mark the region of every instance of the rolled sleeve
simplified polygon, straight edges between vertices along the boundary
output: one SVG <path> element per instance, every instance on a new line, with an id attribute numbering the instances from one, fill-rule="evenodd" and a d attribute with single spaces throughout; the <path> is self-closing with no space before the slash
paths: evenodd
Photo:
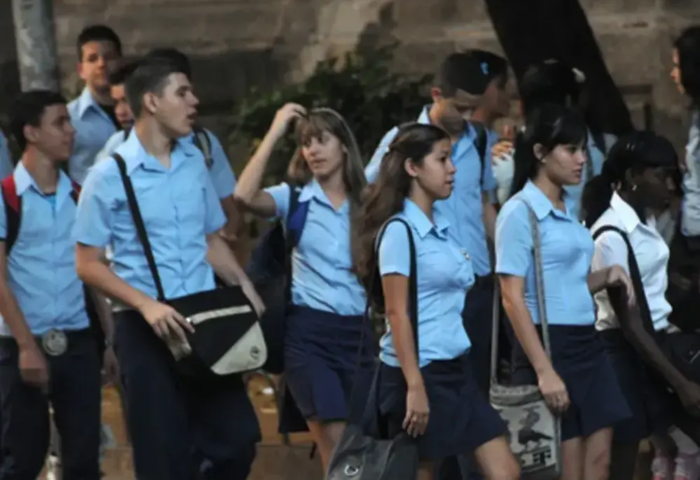
<path id="1" fill-rule="evenodd" d="M 378 249 L 378 259 L 380 275 L 383 276 L 393 274 L 397 274 L 410 277 L 410 246 L 408 236 L 408 232 L 404 224 L 397 222 L 393 222 L 387 226 Z"/>
<path id="2" fill-rule="evenodd" d="M 623 267 L 629 274 L 628 253 L 628 248 L 624 240 L 618 232 L 604 232 L 595 240 L 595 249 L 591 266 L 591 271 L 597 271 L 617 265 Z"/>
<path id="3" fill-rule="evenodd" d="M 497 262 L 496 267 L 496 273 L 506 275 L 512 275 L 520 277 L 525 277 L 533 258 L 533 247 L 528 208 L 521 200 L 511 200 L 505 204 L 497 218 L 496 224 L 495 245 Z"/>
<path id="4" fill-rule="evenodd" d="M 76 216 L 73 231 L 76 242 L 89 246 L 103 248 L 111 242 L 113 227 L 113 217 L 115 205 L 115 186 L 120 180 L 112 181 L 106 170 L 102 168 L 92 168 L 82 187 L 76 212 Z"/>
<path id="5" fill-rule="evenodd" d="M 290 186 L 286 183 L 280 183 L 282 184 L 267 188 L 264 191 L 271 195 L 275 203 L 275 217 L 286 220 L 289 208 Z"/>
<path id="6" fill-rule="evenodd" d="M 209 172 L 217 195 L 220 200 L 232 195 L 236 184 L 236 180 L 228 158 L 218 138 L 212 133 L 208 131 L 204 131 L 210 140 L 212 159 L 212 165 Z"/>
<path id="7" fill-rule="evenodd" d="M 371 159 L 365 169 L 365 173 L 368 183 L 374 183 L 378 175 L 382 160 L 388 151 L 390 145 L 398 133 L 398 128 L 394 128 L 385 134 L 371 158 Z"/>
<path id="8" fill-rule="evenodd" d="M 226 217 L 222 208 L 221 203 L 210 177 L 206 175 L 205 194 L 205 202 L 206 212 L 204 228 L 207 236 L 214 233 L 221 229 L 226 224 Z"/>

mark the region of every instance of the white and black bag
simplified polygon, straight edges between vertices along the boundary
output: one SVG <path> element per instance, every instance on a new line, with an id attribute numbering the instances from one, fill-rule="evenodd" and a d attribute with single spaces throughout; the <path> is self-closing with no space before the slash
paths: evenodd
<path id="1" fill-rule="evenodd" d="M 494 294 L 491 364 L 490 403 L 507 425 L 510 448 L 519 461 L 521 468 L 521 480 L 553 480 L 559 478 L 561 471 L 561 444 L 560 419 L 549 408 L 537 385 L 511 386 L 501 385 L 498 380 L 498 345 L 500 321 L 500 289 L 497 281 Z M 541 259 L 541 243 L 537 218 L 530 205 L 525 202 L 528 207 L 532 233 L 538 306 L 541 321 L 543 344 L 547 354 L 551 359 L 551 351 L 545 303 L 544 284 Z"/>
<path id="2" fill-rule="evenodd" d="M 200 378 L 204 375 L 220 376 L 243 373 L 261 368 L 267 359 L 267 349 L 257 313 L 240 287 L 234 286 L 219 288 L 173 299 L 166 299 L 149 240 L 131 181 L 126 171 L 126 165 L 122 157 L 115 153 L 114 157 L 117 163 L 125 190 L 130 211 L 156 287 L 159 301 L 170 305 L 184 317 L 194 327 L 194 332 L 186 332 L 187 342 L 168 341 L 168 346 L 176 359 L 178 367 L 183 374 Z"/>

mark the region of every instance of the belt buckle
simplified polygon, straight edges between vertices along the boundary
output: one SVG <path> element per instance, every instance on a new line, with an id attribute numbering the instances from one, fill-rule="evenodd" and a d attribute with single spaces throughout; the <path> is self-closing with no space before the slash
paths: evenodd
<path id="1" fill-rule="evenodd" d="M 45 352 L 51 356 L 60 356 L 66 352 L 68 344 L 67 338 L 64 332 L 59 330 L 50 330 L 42 336 L 42 345 Z"/>

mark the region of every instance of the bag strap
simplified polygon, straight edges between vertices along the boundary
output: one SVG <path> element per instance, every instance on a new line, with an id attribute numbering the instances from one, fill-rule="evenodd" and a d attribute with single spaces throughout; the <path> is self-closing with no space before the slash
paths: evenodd
<path id="1" fill-rule="evenodd" d="M 205 129 L 199 126 L 195 126 L 193 129 L 194 136 L 193 139 L 195 146 L 203 153 L 207 169 L 211 169 L 213 162 L 213 158 L 211 152 L 211 141 L 209 136 Z"/>
<path id="2" fill-rule="evenodd" d="M 14 174 L 11 174 L 0 182 L 6 218 L 5 255 L 9 256 L 10 252 L 18 237 L 21 222 L 22 204 L 22 200 L 17 191 Z"/>
<path id="3" fill-rule="evenodd" d="M 546 306 L 544 281 L 544 277 L 542 268 L 541 239 L 539 228 L 539 222 L 533 209 L 528 201 L 522 200 L 527 206 L 533 244 L 533 253 L 535 268 L 535 279 L 539 314 L 541 325 L 543 346 L 547 355 L 551 360 L 551 347 Z M 491 384 L 494 385 L 498 383 L 498 352 L 500 324 L 500 286 L 499 282 L 495 282 L 493 302 L 492 334 L 491 363 L 490 367 L 491 380 Z"/>
<path id="4" fill-rule="evenodd" d="M 289 198 L 289 209 L 286 222 L 286 228 L 284 233 L 285 247 L 285 269 L 287 280 L 285 283 L 285 301 L 287 305 L 291 304 L 292 270 L 292 255 L 294 248 L 296 248 L 300 240 L 308 211 L 308 202 L 299 202 L 300 190 L 291 184 L 289 184 L 290 191 Z"/>
<path id="5" fill-rule="evenodd" d="M 633 247 L 626 232 L 616 226 L 610 225 L 605 225 L 593 232 L 593 239 L 595 240 L 601 235 L 606 232 L 614 232 L 621 236 L 626 245 L 628 254 L 628 262 L 630 274 L 644 327 L 652 336 L 656 336 L 656 332 L 654 326 L 650 309 L 643 285 L 641 274 Z"/>
<path id="6" fill-rule="evenodd" d="M 474 142 L 475 147 L 479 155 L 480 162 L 481 166 L 481 173 L 480 184 L 483 188 L 483 182 L 484 174 L 486 166 L 486 152 L 488 140 L 486 128 L 481 122 L 471 121 L 470 124 L 475 131 L 476 134 Z"/>
<path id="7" fill-rule="evenodd" d="M 160 276 L 159 275 L 149 239 L 145 227 L 135 194 L 132 183 L 126 169 L 126 164 L 123 158 L 116 152 L 113 156 L 117 164 L 125 191 L 129 208 L 137 233 L 140 242 L 143 248 L 156 288 L 158 297 L 158 301 L 163 302 L 166 300 Z"/>

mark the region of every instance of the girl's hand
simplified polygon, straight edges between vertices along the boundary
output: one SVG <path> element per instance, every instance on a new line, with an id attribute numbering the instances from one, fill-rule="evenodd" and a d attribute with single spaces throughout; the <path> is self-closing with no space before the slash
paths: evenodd
<path id="1" fill-rule="evenodd" d="M 406 416 L 403 423 L 403 428 L 414 438 L 425 433 L 429 418 L 429 406 L 424 384 L 418 386 L 414 387 L 409 387 L 406 402 Z"/>
<path id="2" fill-rule="evenodd" d="M 269 131 L 276 139 L 278 139 L 284 136 L 288 130 L 291 123 L 295 120 L 306 115 L 306 110 L 303 106 L 293 103 L 288 103 L 281 107 L 277 112 L 270 128 Z"/>
<path id="3" fill-rule="evenodd" d="M 553 412 L 560 414 L 566 411 L 570 405 L 570 401 L 567 389 L 564 383 L 557 373 L 552 369 L 551 369 L 539 377 L 538 382 L 538 386 L 545 399 L 546 403 Z"/>

